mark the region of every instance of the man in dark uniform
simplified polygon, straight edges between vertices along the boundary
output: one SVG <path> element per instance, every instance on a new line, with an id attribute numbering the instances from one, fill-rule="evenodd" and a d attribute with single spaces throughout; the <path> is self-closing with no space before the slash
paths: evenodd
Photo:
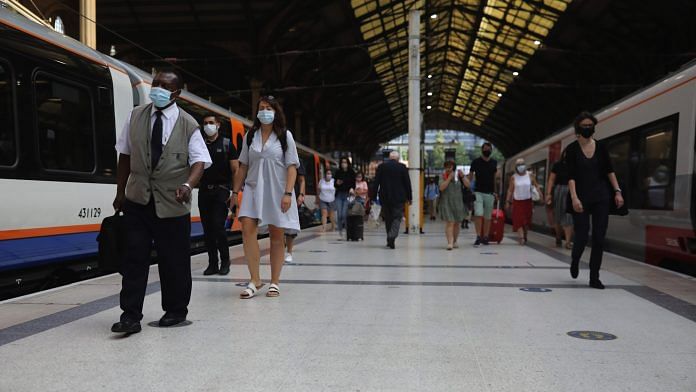
<path id="1" fill-rule="evenodd" d="M 305 196 L 305 171 L 304 166 L 300 160 L 300 164 L 297 168 L 297 179 L 295 183 L 295 193 L 297 204 L 298 209 L 302 209 L 301 208 L 304 202 Z M 290 232 L 286 231 L 285 236 L 285 242 L 287 251 L 285 257 L 285 262 L 291 263 L 293 262 L 293 258 L 292 254 L 293 250 L 294 240 L 297 236 L 297 233 Z"/>
<path id="2" fill-rule="evenodd" d="M 130 334 L 142 331 L 140 323 L 147 286 L 153 244 L 157 253 L 162 299 L 162 307 L 165 313 L 159 321 L 159 326 L 167 327 L 179 324 L 186 320 L 192 287 L 190 245 L 190 221 L 191 193 L 211 161 L 196 120 L 176 105 L 176 98 L 180 95 L 183 84 L 177 73 L 170 71 L 161 71 L 154 77 L 150 94 L 151 103 L 134 107 L 117 141 L 116 148 L 119 153 L 117 177 L 117 193 L 113 205 L 116 210 L 123 210 L 126 233 L 124 261 L 120 271 L 123 277 L 119 303 L 123 311 L 118 322 L 111 327 L 113 332 Z"/>
<path id="3" fill-rule="evenodd" d="M 230 191 L 233 177 L 238 163 L 236 153 L 231 147 L 231 141 L 220 134 L 220 123 L 215 115 L 210 114 L 203 118 L 203 129 L 206 145 L 212 160 L 212 165 L 206 169 L 200 182 L 198 197 L 198 205 L 203 228 L 205 245 L 208 251 L 209 264 L 203 275 L 210 275 L 217 274 L 224 275 L 228 274 L 230 265 L 229 250 L 225 226 L 225 221 L 228 215 L 228 202 L 231 195 Z"/>

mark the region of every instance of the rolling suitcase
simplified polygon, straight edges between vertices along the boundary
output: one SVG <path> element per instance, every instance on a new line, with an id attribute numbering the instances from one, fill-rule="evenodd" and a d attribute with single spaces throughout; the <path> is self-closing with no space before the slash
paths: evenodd
<path id="1" fill-rule="evenodd" d="M 492 211 L 490 231 L 489 232 L 489 242 L 494 242 L 501 243 L 504 234 L 505 220 L 505 215 L 504 211 L 500 209 L 500 200 L 496 204 L 496 208 Z"/>
<path id="2" fill-rule="evenodd" d="M 364 227 L 364 223 L 363 216 L 359 215 L 353 215 L 347 217 L 346 227 L 347 241 L 356 241 L 363 240 Z"/>

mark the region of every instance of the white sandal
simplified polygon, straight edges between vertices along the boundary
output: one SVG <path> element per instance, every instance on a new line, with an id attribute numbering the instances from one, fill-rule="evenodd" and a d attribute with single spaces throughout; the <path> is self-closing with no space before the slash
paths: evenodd
<path id="1" fill-rule="evenodd" d="M 276 297 L 280 296 L 279 286 L 276 284 L 270 284 L 269 288 L 266 294 L 267 297 Z"/>
<path id="2" fill-rule="evenodd" d="M 259 289 L 264 286 L 262 284 L 258 287 L 255 286 L 253 282 L 249 282 L 247 286 L 244 290 L 240 295 L 241 300 L 242 299 L 248 299 L 252 298 L 257 294 Z"/>

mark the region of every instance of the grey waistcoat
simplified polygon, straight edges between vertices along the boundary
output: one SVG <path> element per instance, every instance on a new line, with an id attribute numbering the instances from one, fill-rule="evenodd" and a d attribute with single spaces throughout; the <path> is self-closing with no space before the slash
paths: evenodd
<path id="1" fill-rule="evenodd" d="M 151 116 L 152 104 L 138 106 L 132 110 L 130 122 L 130 140 L 131 144 L 130 167 L 131 171 L 126 188 L 126 196 L 128 200 L 146 206 L 150 200 L 151 196 L 154 198 L 156 213 L 159 218 L 179 217 L 190 213 L 190 203 L 178 203 L 175 198 L 175 191 L 179 186 L 187 181 L 190 171 L 188 160 L 188 146 L 190 138 L 197 130 L 199 126 L 195 119 L 180 108 L 178 117 L 166 145 L 164 146 L 160 159 L 155 168 L 151 168 Z"/>

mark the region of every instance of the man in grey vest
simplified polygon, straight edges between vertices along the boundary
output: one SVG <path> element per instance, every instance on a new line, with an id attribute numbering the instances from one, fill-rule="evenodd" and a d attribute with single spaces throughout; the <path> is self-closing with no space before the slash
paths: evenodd
<path id="1" fill-rule="evenodd" d="M 211 160 L 195 119 L 176 105 L 176 98 L 180 95 L 182 83 L 180 77 L 174 72 L 160 71 L 153 80 L 150 95 L 152 103 L 135 107 L 117 141 L 116 148 L 119 153 L 117 177 L 117 194 L 113 204 L 115 209 L 123 211 L 126 229 L 126 249 L 121 273 L 123 277 L 120 304 L 123 311 L 119 321 L 112 326 L 112 332 L 129 334 L 140 332 L 143 306 L 147 285 L 151 251 L 153 243 L 157 254 L 164 315 L 159 321 L 159 326 L 166 327 L 180 324 L 186 320 L 192 287 L 190 251 L 190 220 L 191 194 Z"/>

